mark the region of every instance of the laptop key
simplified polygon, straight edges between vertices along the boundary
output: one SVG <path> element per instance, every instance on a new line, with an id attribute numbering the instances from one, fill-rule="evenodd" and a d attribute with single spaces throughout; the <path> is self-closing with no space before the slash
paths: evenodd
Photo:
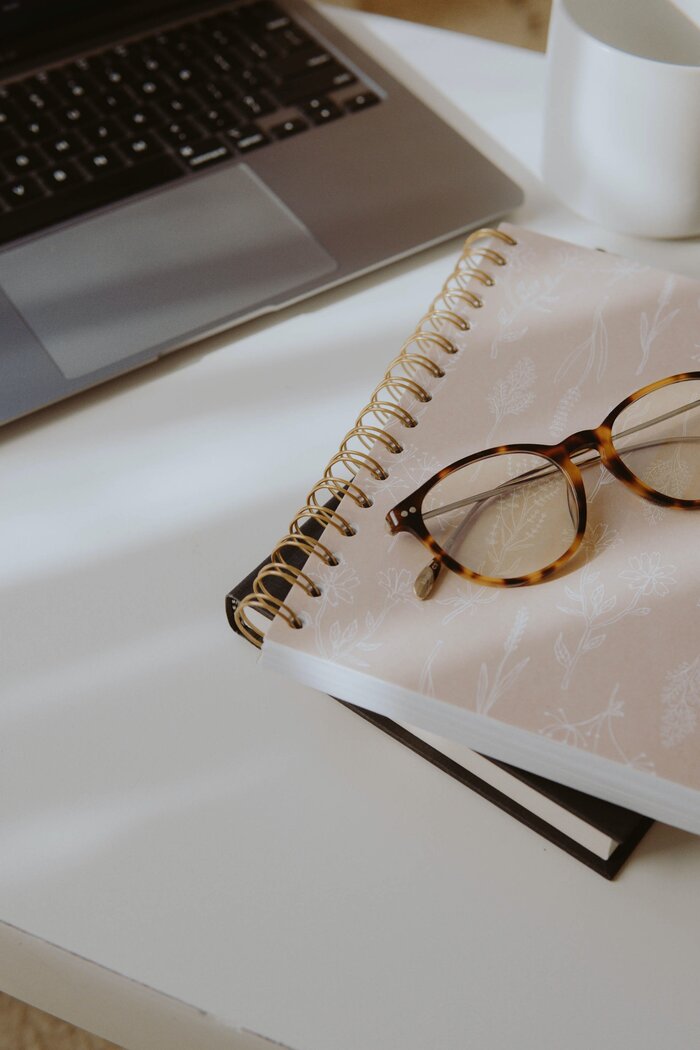
<path id="1" fill-rule="evenodd" d="M 345 100 L 346 108 L 351 112 L 356 112 L 370 107 L 375 105 L 380 101 L 378 96 L 374 92 L 366 91 L 357 94 L 349 100 Z"/>
<path id="2" fill-rule="evenodd" d="M 39 173 L 44 184 L 54 190 L 63 191 L 73 189 L 80 189 L 84 184 L 85 180 L 80 169 L 74 161 L 66 160 L 55 166 Z"/>
<path id="3" fill-rule="evenodd" d="M 181 146 L 178 151 L 181 157 L 188 165 L 191 170 L 200 170 L 231 158 L 233 154 L 229 146 L 214 137 Z"/>
<path id="4" fill-rule="evenodd" d="M 209 108 L 198 115 L 200 121 L 211 131 L 219 131 L 224 130 L 231 121 L 233 115 L 231 107 L 228 104 L 219 108 Z"/>
<path id="5" fill-rule="evenodd" d="M 171 82 L 164 77 L 155 74 L 151 74 L 144 78 L 141 78 L 132 86 L 139 96 L 148 99 L 153 99 L 157 97 L 168 95 L 172 90 Z"/>
<path id="6" fill-rule="evenodd" d="M 142 107 L 128 111 L 124 111 L 120 114 L 120 118 L 128 129 L 140 133 L 142 129 L 149 128 L 158 122 L 157 114 L 150 108 Z"/>
<path id="7" fill-rule="evenodd" d="M 308 127 L 307 122 L 300 118 L 292 118 L 272 127 L 270 131 L 273 136 L 280 139 L 290 137 L 303 131 Z"/>
<path id="8" fill-rule="evenodd" d="M 59 124 L 51 115 L 42 113 L 42 114 L 22 124 L 19 131 L 28 142 L 38 142 L 45 139 L 59 131 Z"/>
<path id="9" fill-rule="evenodd" d="M 183 176 L 183 170 L 174 158 L 163 155 L 145 163 L 136 165 L 111 176 L 107 176 L 82 185 L 77 191 L 67 191 L 42 200 L 35 197 L 30 201 L 29 196 L 33 189 L 29 190 L 23 202 L 32 203 L 30 207 L 16 208 L 13 212 L 0 216 L 0 244 L 42 229 L 49 225 L 83 214 L 87 210 L 109 204 L 128 197 L 136 193 L 156 187 Z M 2 191 L 7 198 L 11 186 Z M 39 186 L 38 191 L 40 197 L 42 192 Z"/>
<path id="10" fill-rule="evenodd" d="M 95 177 L 101 177 L 124 169 L 124 163 L 115 150 L 109 147 L 104 148 L 87 154 L 80 158 L 83 166 L 87 170 Z"/>
<path id="11" fill-rule="evenodd" d="M 273 3 L 262 2 L 257 4 L 256 7 L 258 16 L 261 20 L 266 32 L 273 33 L 290 28 L 292 24 L 291 20 L 279 6 Z"/>
<path id="12" fill-rule="evenodd" d="M 254 127 L 239 127 L 233 126 L 226 129 L 226 134 L 235 144 L 237 150 L 241 153 L 248 153 L 270 142 L 270 138 L 265 133 Z"/>
<path id="13" fill-rule="evenodd" d="M 124 153 L 131 158 L 145 159 L 163 152 L 163 148 L 153 136 L 149 135 L 138 135 L 140 136 L 128 138 L 119 144 Z"/>
<path id="14" fill-rule="evenodd" d="M 293 54 L 283 59 L 276 61 L 270 70 L 275 76 L 284 81 L 303 76 L 311 72 L 330 66 L 342 68 L 328 52 L 315 50 L 310 52 L 304 51 L 300 54 Z"/>
<path id="15" fill-rule="evenodd" d="M 0 97 L 0 130 L 7 128 L 14 128 L 18 127 L 28 119 L 29 115 L 22 110 L 10 100 L 5 98 Z"/>
<path id="16" fill-rule="evenodd" d="M 97 105 L 111 112 L 116 112 L 134 106 L 136 100 L 132 94 L 125 88 L 118 85 L 113 85 L 106 90 L 100 92 L 96 99 Z"/>
<path id="17" fill-rule="evenodd" d="M 31 177 L 27 177 L 10 183 L 0 189 L 0 195 L 8 208 L 15 209 L 39 200 L 46 197 L 43 188 L 37 180 Z"/>
<path id="18" fill-rule="evenodd" d="M 306 116 L 310 118 L 314 124 L 322 124 L 327 123 L 342 116 L 342 110 L 333 102 L 327 98 L 317 97 L 307 101 L 301 107 Z"/>
<path id="19" fill-rule="evenodd" d="M 182 92 L 164 99 L 160 100 L 160 106 L 165 113 L 179 119 L 181 116 L 193 114 L 204 108 L 204 103 L 199 96 L 190 93 Z"/>
<path id="20" fill-rule="evenodd" d="M 76 126 L 89 123 L 97 118 L 99 114 L 95 107 L 88 100 L 81 100 L 79 105 L 72 105 L 62 110 L 60 115 L 67 125 Z"/>
<path id="21" fill-rule="evenodd" d="M 81 127 L 80 134 L 87 144 L 99 148 L 112 144 L 128 134 L 127 127 L 118 119 L 114 117 L 109 117 L 100 121 Z M 74 143 L 82 141 L 75 132 L 73 136 L 63 136 L 69 139 Z"/>
<path id="22" fill-rule="evenodd" d="M 204 132 L 198 123 L 187 117 L 176 120 L 169 121 L 157 128 L 158 135 L 166 141 L 176 145 L 196 141 L 202 137 Z"/>
<path id="23" fill-rule="evenodd" d="M 84 140 L 76 134 L 72 133 L 54 137 L 49 139 L 42 144 L 45 152 L 52 158 L 61 158 L 75 155 L 83 151 L 84 147 Z"/>
<path id="24" fill-rule="evenodd" d="M 18 151 L 6 154 L 0 160 L 1 166 L 10 176 L 15 178 L 32 172 L 45 165 L 45 159 L 41 150 L 35 146 L 24 146 Z"/>
<path id="25" fill-rule="evenodd" d="M 6 153 L 14 150 L 22 144 L 22 140 L 14 129 L 0 124 L 0 154 Z"/>
<path id="26" fill-rule="evenodd" d="M 272 103 L 263 93 L 248 93 L 236 100 L 238 108 L 248 116 L 256 119 L 269 114 L 273 112 L 276 107 Z"/>
<path id="27" fill-rule="evenodd" d="M 301 31 L 295 26 L 290 25 L 281 33 L 272 38 L 280 50 L 284 54 L 288 54 L 306 47 L 313 46 L 313 43 L 307 35 Z"/>
<path id="28" fill-rule="evenodd" d="M 50 90 L 46 89 L 28 91 L 21 100 L 23 107 L 27 113 L 32 115 L 46 111 L 50 111 L 56 107 L 58 103 L 58 96 Z"/>
<path id="29" fill-rule="evenodd" d="M 353 83 L 356 79 L 352 73 L 336 63 L 324 66 L 302 77 L 297 77 L 284 84 L 279 84 L 269 89 L 279 102 L 283 105 L 294 105 L 307 99 L 327 94 L 339 88 Z"/>

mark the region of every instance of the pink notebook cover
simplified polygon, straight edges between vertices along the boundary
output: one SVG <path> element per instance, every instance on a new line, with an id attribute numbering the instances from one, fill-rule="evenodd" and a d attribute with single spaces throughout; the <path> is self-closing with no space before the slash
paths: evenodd
<path id="1" fill-rule="evenodd" d="M 336 568 L 311 558 L 306 570 L 323 592 L 315 599 L 294 586 L 287 601 L 305 624 L 295 631 L 278 617 L 267 630 L 262 662 L 345 700 L 460 741 L 487 754 L 689 830 L 700 831 L 700 512 L 660 508 L 637 497 L 597 465 L 585 472 L 589 519 L 584 545 L 564 572 L 542 585 L 500 589 L 476 585 L 445 571 L 431 599 L 420 603 L 412 592 L 414 577 L 429 559 L 425 548 L 411 535 L 388 535 L 385 513 L 443 466 L 482 449 L 508 442 L 553 443 L 576 430 L 597 426 L 614 406 L 639 387 L 672 374 L 700 370 L 700 283 L 504 224 L 517 245 L 482 240 L 508 259 L 504 267 L 478 262 L 496 281 L 492 288 L 473 287 L 485 300 L 482 308 L 459 307 L 472 326 L 463 333 L 445 321 L 444 332 L 460 351 L 451 357 L 434 348 L 422 348 L 448 372 L 444 379 L 427 379 L 433 400 L 421 405 L 409 394 L 402 402 L 418 420 L 418 427 L 387 426 L 405 448 L 395 456 L 379 444 L 370 452 L 390 473 L 383 482 L 360 470 L 357 481 L 374 502 L 362 510 L 345 497 L 338 510 L 358 529 L 355 536 L 345 537 L 329 526 L 321 540 L 340 558 Z M 387 363 L 399 348 L 387 348 Z"/>

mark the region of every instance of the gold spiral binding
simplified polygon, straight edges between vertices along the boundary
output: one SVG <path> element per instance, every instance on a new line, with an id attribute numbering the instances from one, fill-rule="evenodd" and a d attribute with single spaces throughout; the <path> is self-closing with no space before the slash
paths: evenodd
<path id="1" fill-rule="evenodd" d="M 488 247 L 480 247 L 482 248 L 477 248 L 470 252 L 471 257 L 480 259 L 485 258 L 492 262 L 498 266 L 505 266 L 507 261 L 502 254 Z"/>
<path id="2" fill-rule="evenodd" d="M 487 287 L 492 287 L 495 283 L 492 276 L 480 268 L 460 264 L 458 267 L 458 271 L 461 276 L 468 276 L 478 281 L 483 285 Z"/>
<path id="3" fill-rule="evenodd" d="M 300 586 L 309 596 L 319 596 L 320 589 L 306 572 L 288 562 L 284 551 L 291 549 L 316 557 L 329 566 L 340 564 L 336 555 L 318 539 L 302 530 L 303 522 L 313 522 L 324 528 L 331 526 L 342 536 L 351 537 L 356 531 L 350 522 L 333 507 L 319 502 L 320 493 L 326 492 L 335 502 L 346 496 L 357 506 L 363 509 L 372 505 L 372 501 L 357 482 L 359 471 L 366 471 L 377 481 L 385 480 L 389 474 L 372 455 L 351 445 L 354 440 L 370 451 L 380 445 L 391 454 L 403 452 L 403 445 L 385 428 L 390 422 L 409 429 L 418 425 L 416 418 L 398 400 L 407 393 L 423 403 L 431 399 L 430 392 L 412 377 L 421 369 L 434 379 L 441 379 L 446 373 L 429 354 L 437 351 L 452 355 L 460 349 L 440 330 L 448 325 L 460 332 L 469 331 L 470 321 L 459 312 L 460 306 L 479 310 L 484 300 L 468 286 L 474 281 L 487 289 L 495 284 L 494 278 L 482 265 L 484 261 L 500 267 L 507 265 L 506 256 L 490 246 L 478 245 L 482 239 L 495 239 L 510 247 L 518 243 L 501 229 L 482 228 L 469 235 L 455 266 L 413 333 L 403 345 L 327 466 L 322 477 L 309 492 L 305 506 L 298 511 L 290 524 L 288 534 L 276 545 L 269 562 L 257 573 L 252 592 L 240 601 L 234 613 L 235 622 L 241 633 L 258 648 L 262 647 L 264 635 L 249 616 L 252 611 L 270 619 L 281 615 L 293 629 L 301 629 L 302 621 L 286 602 L 271 593 L 267 581 L 276 579 L 289 586 Z M 347 471 L 348 477 L 337 476 L 336 469 Z M 381 397 L 384 392 L 395 398 L 392 402 Z M 401 369 L 404 375 L 396 375 L 394 369 Z"/>
<path id="4" fill-rule="evenodd" d="M 301 522 L 307 519 L 318 520 L 324 527 L 333 526 L 341 535 L 350 536 L 355 535 L 355 529 L 345 518 L 332 509 L 325 506 L 320 506 L 312 504 L 306 504 L 297 514 L 290 524 L 289 532 L 293 533 L 301 531 Z"/>
<path id="5" fill-rule="evenodd" d="M 358 506 L 364 509 L 369 508 L 373 502 L 359 487 L 349 480 L 339 478 L 334 475 L 330 475 L 318 481 L 307 496 L 307 503 L 317 506 L 323 506 L 318 500 L 318 494 L 324 491 L 329 495 L 340 499 L 346 495 Z"/>
<path id="6" fill-rule="evenodd" d="M 448 322 L 461 331 L 467 331 L 469 327 L 468 322 L 458 314 L 449 309 L 440 309 L 431 304 L 431 308 L 426 314 L 419 324 L 419 329 L 422 328 L 423 323 Z"/>
<path id="7" fill-rule="evenodd" d="M 422 349 L 424 344 L 428 344 L 428 348 L 435 346 L 449 354 L 453 354 L 457 352 L 457 348 L 454 343 L 441 333 L 430 331 L 425 331 L 418 329 L 412 335 L 403 345 L 399 354 L 401 354 L 414 344 Z"/>
<path id="8" fill-rule="evenodd" d="M 353 438 L 357 438 L 366 448 L 372 447 L 378 442 L 384 445 L 390 453 L 397 454 L 403 451 L 403 447 L 393 436 L 382 429 L 372 426 L 363 425 L 352 428 L 346 435 L 340 446 L 340 451 L 344 451 L 350 449 L 350 442 Z"/>
<path id="9" fill-rule="evenodd" d="M 435 378 L 442 378 L 445 374 L 444 370 L 436 363 L 424 355 L 415 353 L 406 353 L 397 355 L 388 367 L 386 374 L 388 377 L 394 367 L 403 367 L 407 374 L 411 374 L 411 370 L 417 368 L 422 368 Z M 465 326 L 465 330 L 469 326 Z"/>
<path id="10" fill-rule="evenodd" d="M 468 236 L 465 242 L 465 249 L 470 247 L 473 243 L 486 237 L 499 239 L 510 246 L 516 246 L 518 242 L 509 235 L 500 229 L 494 228 L 482 228 L 475 231 Z M 466 254 L 471 254 L 464 251 L 461 258 Z"/>
<path id="11" fill-rule="evenodd" d="M 234 613 L 234 618 L 237 626 L 245 638 L 258 648 L 261 648 L 264 640 L 264 635 L 249 617 L 249 611 L 256 611 L 270 619 L 278 615 L 282 616 L 292 628 L 299 629 L 303 626 L 301 621 L 286 603 L 276 598 L 271 598 L 264 594 L 254 592 L 241 600 Z"/>
<path id="12" fill-rule="evenodd" d="M 465 304 L 471 307 L 471 296 L 466 294 L 459 289 L 449 289 L 444 287 L 432 304 L 430 313 L 434 315 L 438 313 L 442 306 L 452 307 L 456 305 Z M 470 329 L 470 323 L 467 319 L 463 319 L 465 324 L 465 331 Z"/>
<path id="13" fill-rule="evenodd" d="M 326 546 L 313 537 L 302 533 L 286 535 L 277 545 L 271 556 L 271 560 L 287 564 L 283 551 L 288 547 L 301 550 L 309 556 L 316 555 L 329 566 L 335 566 L 339 564 L 338 560 Z"/>
<path id="14" fill-rule="evenodd" d="M 368 415 L 377 419 L 383 423 L 386 421 L 384 417 L 393 417 L 401 423 L 405 428 L 412 428 L 417 426 L 417 422 L 413 416 L 401 406 L 390 402 L 372 400 L 363 408 L 356 421 L 355 427 L 363 426 L 365 417 Z"/>
<path id="15" fill-rule="evenodd" d="M 397 391 L 404 391 L 410 393 L 418 400 L 424 404 L 432 400 L 432 396 L 419 384 L 410 378 L 398 376 L 387 375 L 375 389 L 374 396 L 385 390 L 393 395 Z"/>
<path id="16" fill-rule="evenodd" d="M 470 290 L 465 284 L 473 276 L 467 272 L 462 272 L 455 270 L 446 283 L 447 292 L 460 291 L 460 298 L 468 304 L 472 309 L 480 309 L 483 305 L 483 299 L 478 295 Z"/>
<path id="17" fill-rule="evenodd" d="M 342 464 L 348 468 L 365 469 L 378 480 L 385 480 L 388 476 L 385 470 L 377 460 L 363 452 L 357 450 L 345 449 L 337 453 L 329 462 L 324 473 L 324 477 L 328 478 L 333 476 L 332 469 L 336 464 Z"/>
<path id="18" fill-rule="evenodd" d="M 275 595 L 268 590 L 264 582 L 267 577 L 281 578 L 291 585 L 296 584 L 302 587 L 311 597 L 318 597 L 321 593 L 319 587 L 312 581 L 308 575 L 299 568 L 291 565 L 287 562 L 277 563 L 270 562 L 257 573 L 254 583 L 254 592 L 262 594 L 267 598 L 275 600 Z"/>

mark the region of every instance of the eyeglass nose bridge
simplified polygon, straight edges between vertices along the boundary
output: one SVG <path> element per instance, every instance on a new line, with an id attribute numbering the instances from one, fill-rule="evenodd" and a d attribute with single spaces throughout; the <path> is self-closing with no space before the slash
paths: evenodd
<path id="1" fill-rule="evenodd" d="M 610 441 L 610 428 L 602 425 L 594 429 L 587 429 L 576 432 L 565 439 L 560 446 L 565 455 L 570 458 L 585 451 L 596 451 L 604 457 L 608 449 Z"/>

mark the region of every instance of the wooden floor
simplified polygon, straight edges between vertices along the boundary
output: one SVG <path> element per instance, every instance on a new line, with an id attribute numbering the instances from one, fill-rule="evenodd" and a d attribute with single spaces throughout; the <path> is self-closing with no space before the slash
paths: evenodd
<path id="1" fill-rule="evenodd" d="M 461 31 L 474 35 L 540 51 L 545 50 L 551 0 L 330 0 L 338 5 L 365 11 L 369 11 L 444 28 Z"/>
<path id="2" fill-rule="evenodd" d="M 339 5 L 459 31 L 535 50 L 544 51 L 551 0 L 335 0 Z M 113 1045 L 15 1000 L 0 991 L 0 1050 L 116 1050 Z"/>

